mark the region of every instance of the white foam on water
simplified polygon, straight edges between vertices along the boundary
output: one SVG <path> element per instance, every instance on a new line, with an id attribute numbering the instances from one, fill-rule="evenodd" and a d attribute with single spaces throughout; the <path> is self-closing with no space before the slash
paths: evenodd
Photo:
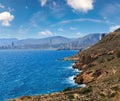
<path id="1" fill-rule="evenodd" d="M 75 75 L 73 75 L 67 78 L 66 79 L 65 81 L 73 86 L 77 85 L 74 80 L 74 78 L 77 74 L 81 72 L 80 70 L 76 69 L 75 70 L 72 66 L 75 64 L 73 63 L 69 66 L 64 68 L 71 70 Z"/>
<path id="2" fill-rule="evenodd" d="M 72 66 L 68 66 L 68 67 L 65 68 L 67 69 L 73 69 Z"/>
<path id="3" fill-rule="evenodd" d="M 77 86 L 82 88 L 87 86 L 84 84 L 80 84 L 82 85 L 79 85 Z"/>
<path id="4" fill-rule="evenodd" d="M 67 78 L 66 79 L 67 83 L 71 84 L 73 86 L 77 85 L 74 81 L 74 79 L 75 75 L 74 75 L 72 76 L 71 76 Z"/>
<path id="5" fill-rule="evenodd" d="M 74 72 L 78 73 L 82 72 L 81 71 L 77 69 L 73 69 Z"/>
<path id="6" fill-rule="evenodd" d="M 63 68 L 65 68 L 70 70 L 70 68 L 73 72 L 77 73 L 80 73 L 81 71 L 77 69 L 75 69 L 72 67 L 74 64 L 73 62 L 70 66 L 66 67 Z"/>

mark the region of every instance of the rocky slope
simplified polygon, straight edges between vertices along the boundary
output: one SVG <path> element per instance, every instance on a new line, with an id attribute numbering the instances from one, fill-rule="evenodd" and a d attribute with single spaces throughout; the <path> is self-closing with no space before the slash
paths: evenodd
<path id="1" fill-rule="evenodd" d="M 75 59 L 77 60 L 73 66 L 73 68 L 77 69 L 82 70 L 82 73 L 79 74 L 74 78 L 76 83 L 81 84 L 86 84 L 87 86 L 83 88 L 80 88 L 78 87 L 74 89 L 65 89 L 64 91 L 57 93 L 45 95 L 31 96 L 26 96 L 15 99 L 13 100 L 16 101 L 120 101 L 120 29 L 117 29 L 117 30 L 111 33 L 110 33 L 101 40 L 95 45 L 88 49 L 78 53 L 78 54 L 70 58 L 71 61 L 71 59 Z"/>

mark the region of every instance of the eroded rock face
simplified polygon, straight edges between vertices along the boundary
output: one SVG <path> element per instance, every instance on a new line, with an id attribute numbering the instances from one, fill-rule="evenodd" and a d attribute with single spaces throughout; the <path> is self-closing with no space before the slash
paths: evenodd
<path id="1" fill-rule="evenodd" d="M 75 83 L 82 84 L 86 84 L 91 82 L 101 77 L 106 75 L 108 72 L 107 71 L 102 69 L 99 69 L 95 71 L 85 72 L 84 72 L 78 75 L 73 79 L 75 79 Z"/>
<path id="2" fill-rule="evenodd" d="M 90 62 L 91 64 L 94 59 L 91 55 L 87 54 L 82 54 L 84 55 L 81 55 L 79 59 L 73 66 L 73 68 L 81 70 L 84 70 L 90 67 Z"/>
<path id="3" fill-rule="evenodd" d="M 86 84 L 93 81 L 102 76 L 107 74 L 107 71 L 102 69 L 100 69 L 93 71 L 89 71 L 88 73 L 88 69 L 93 68 L 91 67 L 96 66 L 100 64 L 101 62 L 99 61 L 103 61 L 103 62 L 105 61 L 101 59 L 104 58 L 105 55 L 108 55 L 106 56 L 114 54 L 114 51 L 112 50 L 110 50 L 102 53 L 89 54 L 87 53 L 81 53 L 79 56 L 79 60 L 76 62 L 75 63 L 73 66 L 73 68 L 78 69 L 83 71 L 83 73 L 81 73 L 75 77 L 75 83 L 81 84 L 85 83 L 83 84 Z"/>
<path id="4" fill-rule="evenodd" d="M 79 68 L 83 66 L 83 63 L 81 62 L 76 62 L 73 66 L 74 69 L 81 69 Z"/>
<path id="5" fill-rule="evenodd" d="M 110 69 L 105 69 L 107 68 L 103 67 L 110 64 L 106 64 L 108 63 L 113 59 L 115 59 L 113 58 L 117 56 L 115 55 L 118 50 L 120 50 L 120 28 L 115 31 L 107 35 L 95 45 L 92 47 L 77 54 L 79 55 L 77 55 L 79 58 L 75 64 L 74 64 L 73 68 L 78 69 L 84 71 L 78 75 L 74 78 L 76 83 L 81 84 L 87 84 L 91 82 L 99 79 L 102 78 L 102 79 L 111 74 Z M 115 75 L 117 71 L 115 70 L 117 69 L 112 69 L 112 73 Z M 101 68 L 97 68 L 98 65 Z M 105 65 L 103 66 L 104 63 Z M 95 70 L 94 68 L 95 66 Z"/>

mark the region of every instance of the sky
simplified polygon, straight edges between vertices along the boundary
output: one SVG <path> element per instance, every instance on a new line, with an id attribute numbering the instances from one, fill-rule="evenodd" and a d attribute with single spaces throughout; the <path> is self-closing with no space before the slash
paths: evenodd
<path id="1" fill-rule="evenodd" d="M 31 38 L 40 38 L 54 36 L 62 36 L 72 38 L 82 37 L 89 34 L 96 33 L 106 33 L 114 31 L 115 29 L 120 27 L 120 0 L 0 0 L 0 38 L 16 38 L 20 39 Z"/>

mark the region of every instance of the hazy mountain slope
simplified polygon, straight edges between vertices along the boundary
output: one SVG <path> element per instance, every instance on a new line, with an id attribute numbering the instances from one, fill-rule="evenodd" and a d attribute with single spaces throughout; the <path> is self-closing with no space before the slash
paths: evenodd
<path id="1" fill-rule="evenodd" d="M 20 40 L 11 38 L 12 39 L 0 39 L 0 45 L 1 49 L 3 48 L 10 49 L 8 48 L 21 49 L 51 49 L 49 48 L 54 49 L 78 49 L 85 48 L 89 47 L 94 44 L 98 41 L 99 41 L 100 34 L 92 34 L 88 35 L 82 38 L 74 39 L 75 40 L 68 38 L 67 38 L 60 36 L 56 36 L 44 38 L 38 39 L 24 39 Z"/>
<path id="2" fill-rule="evenodd" d="M 53 36 L 55 37 L 50 37 L 39 39 L 28 39 L 20 40 L 20 42 L 22 42 L 24 44 L 31 44 L 32 45 L 37 44 L 41 45 L 46 44 L 56 44 L 65 43 L 71 41 L 70 39 L 64 37 L 58 36 Z"/>
<path id="3" fill-rule="evenodd" d="M 0 41 L 0 46 L 5 45 L 11 45 L 12 42 L 16 42 L 15 43 L 19 40 L 15 38 L 1 38 Z"/>
<path id="4" fill-rule="evenodd" d="M 76 47 L 87 48 L 93 45 L 99 41 L 101 33 L 100 35 L 100 33 L 96 33 L 94 34 L 90 34 L 85 36 L 81 38 L 79 38 L 73 41 L 72 43 L 73 47 Z"/>

